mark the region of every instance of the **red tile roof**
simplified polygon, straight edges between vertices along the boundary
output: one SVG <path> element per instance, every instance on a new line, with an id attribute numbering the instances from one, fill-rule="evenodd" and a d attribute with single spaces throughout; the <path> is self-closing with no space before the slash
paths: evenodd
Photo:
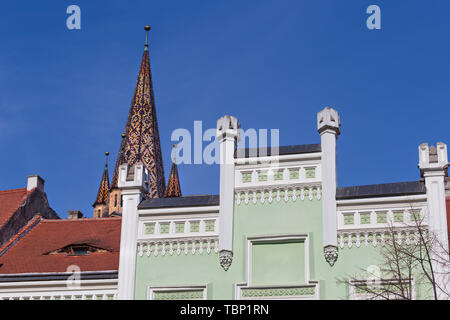
<path id="1" fill-rule="evenodd" d="M 118 270 L 120 242 L 121 218 L 61 220 L 46 220 L 42 218 L 34 227 L 31 221 L 19 234 L 25 234 L 0 257 L 0 274 L 37 273 L 66 272 L 68 267 L 76 264 L 82 271 L 97 271 Z M 90 246 L 107 250 L 106 252 L 98 252 L 78 256 L 68 255 L 64 253 L 48 254 L 48 253 L 75 244 L 85 244 Z M 9 243 L 18 239 L 14 237 Z M 8 245 L 7 243 L 1 250 L 5 249 Z"/>
<path id="2" fill-rule="evenodd" d="M 22 189 L 14 189 L 10 190 L 0 191 L 0 228 L 9 220 L 19 207 L 25 200 L 31 192 L 26 190 L 28 189 L 24 188 Z"/>

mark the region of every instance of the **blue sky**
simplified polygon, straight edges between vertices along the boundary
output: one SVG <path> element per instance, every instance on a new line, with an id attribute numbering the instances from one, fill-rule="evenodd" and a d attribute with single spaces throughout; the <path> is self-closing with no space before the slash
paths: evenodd
<path id="1" fill-rule="evenodd" d="M 338 185 L 344 186 L 407 181 L 419 179 L 417 146 L 421 143 L 450 142 L 449 120 L 450 112 L 450 24 L 448 20 L 450 1 L 393 1 L 331 0 L 185 1 L 120 1 L 54 0 L 29 2 L 6 0 L 0 3 L 0 168 L 0 189 L 23 188 L 28 174 L 40 174 L 46 181 L 46 190 L 51 206 L 64 218 L 67 210 L 79 210 L 92 217 L 92 209 L 103 168 L 105 151 L 111 151 L 110 174 L 114 164 L 132 96 L 144 44 L 144 25 L 151 24 L 150 51 L 157 110 L 166 174 L 170 171 L 171 132 L 178 127 L 193 130 L 193 120 L 203 120 L 203 128 L 214 128 L 218 118 L 225 114 L 236 115 L 244 128 L 279 128 L 281 145 L 320 143 L 316 127 L 316 113 L 328 105 L 340 111 L 343 130 L 338 141 Z M 179 165 L 183 194 L 216 194 L 219 190 L 218 166 L 196 165 Z M 375 3 L 381 7 L 382 30 L 366 29 L 366 7 Z M 66 7 L 74 3 L 81 8 L 81 30 L 67 30 L 66 25 Z"/>

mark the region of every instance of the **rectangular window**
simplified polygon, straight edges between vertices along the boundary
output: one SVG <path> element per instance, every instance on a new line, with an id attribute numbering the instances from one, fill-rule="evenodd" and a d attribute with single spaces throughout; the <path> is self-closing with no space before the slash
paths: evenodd
<path id="1" fill-rule="evenodd" d="M 252 246 L 252 274 L 251 285 L 283 285 L 305 283 L 305 243 L 302 241 L 292 241 L 294 242 L 254 243 Z"/>

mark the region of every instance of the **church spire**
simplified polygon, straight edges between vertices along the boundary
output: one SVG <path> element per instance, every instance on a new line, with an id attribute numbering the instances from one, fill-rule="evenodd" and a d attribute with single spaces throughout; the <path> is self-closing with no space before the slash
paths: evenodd
<path id="1" fill-rule="evenodd" d="M 180 197 L 182 196 L 180 184 L 177 167 L 176 163 L 176 159 L 173 159 L 172 162 L 171 172 L 170 173 L 169 178 L 165 192 L 164 196 L 167 197 Z M 174 148 L 176 149 L 177 145 L 175 143 Z"/>
<path id="2" fill-rule="evenodd" d="M 152 198 L 163 197 L 165 189 L 165 181 L 157 119 L 155 106 L 148 47 L 148 33 L 151 29 L 150 26 L 146 26 L 146 40 L 142 59 L 134 93 L 117 160 L 112 183 L 112 189 L 117 189 L 118 171 L 120 165 L 126 163 L 130 166 L 135 165 L 137 161 L 141 161 L 148 171 L 149 179 L 149 192 L 148 196 Z"/>
<path id="3" fill-rule="evenodd" d="M 106 159 L 105 163 L 105 167 L 103 173 L 98 191 L 96 199 L 94 203 L 94 207 L 97 204 L 106 204 L 107 198 L 108 200 L 109 184 L 108 161 L 109 152 L 105 152 Z"/>
<path id="4" fill-rule="evenodd" d="M 96 199 L 93 205 L 94 209 L 94 217 L 100 217 L 104 216 L 109 194 L 109 181 L 108 164 L 108 160 L 109 152 L 105 152 L 106 159 L 105 162 L 105 166 L 99 187 Z"/>

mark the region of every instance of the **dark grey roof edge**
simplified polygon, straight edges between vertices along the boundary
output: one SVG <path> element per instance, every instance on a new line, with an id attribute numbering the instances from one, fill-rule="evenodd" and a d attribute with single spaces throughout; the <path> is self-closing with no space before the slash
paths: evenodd
<path id="1" fill-rule="evenodd" d="M 137 209 L 167 208 L 170 207 L 185 207 L 217 205 L 219 204 L 219 195 L 196 195 L 192 196 L 173 197 L 167 198 L 155 198 L 143 200 L 139 205 Z"/>
<path id="2" fill-rule="evenodd" d="M 425 184 L 420 181 L 412 181 L 410 182 L 404 182 L 381 184 L 359 186 L 343 187 L 337 188 L 336 197 L 337 200 L 364 198 L 384 197 L 395 196 L 414 195 L 421 194 L 425 194 L 426 192 Z"/>
<path id="3" fill-rule="evenodd" d="M 302 145 L 279 146 L 277 155 L 299 154 L 306 153 L 310 153 L 321 152 L 321 144 L 306 144 Z M 270 147 L 266 148 L 254 148 L 236 149 L 234 156 L 236 158 L 247 158 L 255 154 L 258 156 L 271 156 L 271 148 Z"/>
<path id="4" fill-rule="evenodd" d="M 34 281 L 48 281 L 67 280 L 74 273 L 45 273 L 41 274 L 0 274 L 0 282 L 11 282 Z M 80 280 L 93 280 L 114 279 L 118 279 L 118 271 L 112 270 L 113 271 L 81 272 L 80 275 Z"/>

